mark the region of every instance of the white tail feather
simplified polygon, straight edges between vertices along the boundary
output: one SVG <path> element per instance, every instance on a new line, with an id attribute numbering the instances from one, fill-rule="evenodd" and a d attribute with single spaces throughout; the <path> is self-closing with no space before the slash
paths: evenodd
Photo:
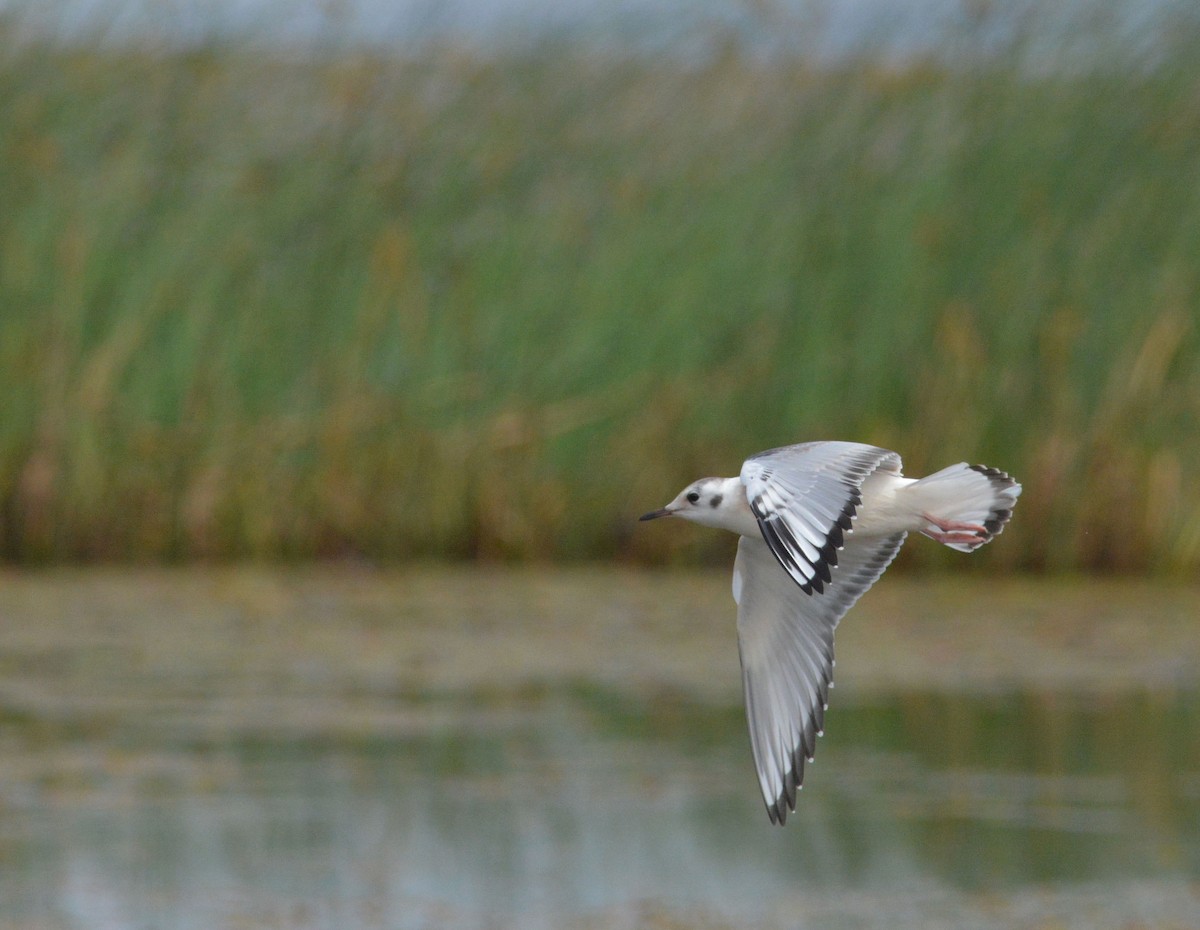
<path id="1" fill-rule="evenodd" d="M 958 551 L 970 552 L 999 535 L 1010 518 L 1022 486 L 1004 472 L 984 466 L 960 463 L 948 467 L 917 481 L 905 489 L 906 495 L 929 522 L 920 532 Z"/>

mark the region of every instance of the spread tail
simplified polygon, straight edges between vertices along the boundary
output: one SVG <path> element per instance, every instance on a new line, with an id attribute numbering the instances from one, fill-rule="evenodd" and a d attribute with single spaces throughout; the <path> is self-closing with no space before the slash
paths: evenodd
<path id="1" fill-rule="evenodd" d="M 916 504 L 927 524 L 920 531 L 925 535 L 956 550 L 970 552 L 999 535 L 1010 518 L 1017 499 L 1022 489 L 1021 485 L 1004 472 L 986 466 L 961 463 L 948 467 L 917 481 L 905 490 L 915 496 Z"/>

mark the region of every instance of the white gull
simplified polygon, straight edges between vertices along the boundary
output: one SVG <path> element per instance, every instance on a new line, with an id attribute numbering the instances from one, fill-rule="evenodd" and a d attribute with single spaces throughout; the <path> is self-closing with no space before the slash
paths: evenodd
<path id="1" fill-rule="evenodd" d="M 901 456 L 887 449 L 851 442 L 821 440 L 762 452 L 744 461 L 739 477 L 702 479 L 689 485 L 666 507 L 641 516 L 642 521 L 672 515 L 741 535 L 733 575 L 733 597 L 738 606 L 737 629 L 751 744 L 761 790 L 772 822 L 783 825 L 803 782 L 804 763 L 812 761 L 816 737 L 821 735 L 834 662 L 834 631 L 839 621 L 892 562 L 909 532 L 919 532 L 954 549 L 969 553 L 997 536 L 1010 518 L 1022 486 L 1004 472 L 981 465 L 955 464 L 919 480 L 901 476 Z"/>

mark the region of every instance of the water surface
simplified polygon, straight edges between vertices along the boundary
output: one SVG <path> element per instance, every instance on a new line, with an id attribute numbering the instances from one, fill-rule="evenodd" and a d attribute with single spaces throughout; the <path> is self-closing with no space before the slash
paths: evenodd
<path id="1" fill-rule="evenodd" d="M 783 830 L 768 824 L 749 763 L 727 582 L 722 573 L 427 571 L 79 572 L 0 576 L 0 925 L 26 928 L 397 927 L 1200 927 L 1200 590 L 1139 585 L 996 584 L 981 576 L 929 584 L 891 576 L 866 598 L 839 631 L 838 685 L 798 812 Z"/>

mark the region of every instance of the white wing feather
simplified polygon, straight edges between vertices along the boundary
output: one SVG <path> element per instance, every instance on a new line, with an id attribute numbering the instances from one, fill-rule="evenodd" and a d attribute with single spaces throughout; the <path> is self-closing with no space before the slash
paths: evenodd
<path id="1" fill-rule="evenodd" d="M 839 553 L 861 500 L 860 488 L 864 479 L 878 469 L 900 474 L 901 460 L 895 452 L 859 443 L 829 441 L 805 443 L 772 450 L 753 456 L 743 464 L 741 475 L 748 501 L 768 546 L 785 570 L 806 593 L 820 592 L 832 579 L 831 569 L 838 565 Z"/>
<path id="2" fill-rule="evenodd" d="M 753 754 L 764 799 L 772 822 L 783 824 L 788 810 L 795 811 L 796 791 L 802 784 L 804 762 L 812 759 L 816 736 L 821 733 L 829 686 L 832 681 L 834 631 L 839 620 L 890 564 L 905 539 L 904 532 L 886 537 L 850 538 L 841 553 L 839 563 L 823 593 L 802 593 L 763 540 L 741 536 L 734 568 L 733 591 L 738 607 L 738 633 L 747 711 Z"/>

